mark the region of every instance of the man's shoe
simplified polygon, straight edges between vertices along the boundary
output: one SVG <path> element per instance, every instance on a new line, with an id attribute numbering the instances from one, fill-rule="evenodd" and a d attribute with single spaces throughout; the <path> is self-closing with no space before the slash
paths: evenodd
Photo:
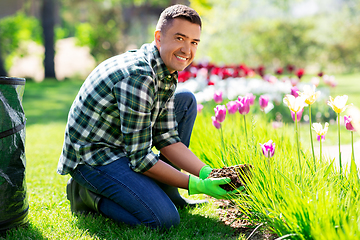
<path id="1" fill-rule="evenodd" d="M 72 178 L 70 178 L 67 184 L 66 193 L 67 191 L 67 198 L 70 202 L 71 208 L 72 213 L 77 213 L 84 214 L 98 212 L 98 204 L 102 197 L 92 192 L 79 184 Z"/>

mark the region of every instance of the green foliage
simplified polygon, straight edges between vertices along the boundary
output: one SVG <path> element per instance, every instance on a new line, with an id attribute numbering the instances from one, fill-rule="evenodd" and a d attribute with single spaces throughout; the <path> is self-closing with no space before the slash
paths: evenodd
<path id="1" fill-rule="evenodd" d="M 314 72 L 322 70 L 333 73 L 349 71 L 353 71 L 360 61 L 357 53 L 360 49 L 360 44 L 358 40 L 360 36 L 360 8 L 349 7 L 345 4 L 339 9 L 333 9 L 330 13 L 320 10 L 318 14 L 304 17 L 295 17 L 291 15 L 290 10 L 296 3 L 288 1 L 225 1 L 221 2 L 213 0 L 208 2 L 212 4 L 211 8 L 200 7 L 204 24 L 201 44 L 199 48 L 197 59 L 207 59 L 218 64 L 232 64 L 243 63 L 252 66 L 264 65 L 271 69 L 291 63 L 300 68 L 310 67 Z M 199 1 L 192 1 L 195 7 Z M 321 3 L 317 1 L 320 7 Z"/>
<path id="2" fill-rule="evenodd" d="M 42 40 L 41 36 L 42 32 L 41 26 L 38 20 L 34 17 L 30 17 L 20 11 L 14 15 L 13 15 L 0 19 L 0 46 L 2 55 L 1 57 L 6 60 L 5 66 L 8 70 L 12 63 L 12 58 L 16 55 L 27 55 L 27 48 L 20 43 L 32 40 L 40 44 Z"/>
<path id="3" fill-rule="evenodd" d="M 193 135 L 191 141 L 191 150 L 210 166 L 218 168 L 224 165 L 228 166 L 247 163 L 252 164 L 253 168 L 252 175 L 247 182 L 248 186 L 246 193 L 240 193 L 239 197 L 233 200 L 239 209 L 255 223 L 259 222 L 263 223 L 280 237 L 286 236 L 290 239 L 357 239 L 359 235 L 360 209 L 360 200 L 357 194 L 360 184 L 357 171 L 353 167 L 351 171 L 347 170 L 341 175 L 332 158 L 321 161 L 317 157 L 315 172 L 312 163 L 312 154 L 305 148 L 301 148 L 302 173 L 300 169 L 295 147 L 295 141 L 292 126 L 285 126 L 279 129 L 272 128 L 270 123 L 261 115 L 247 115 L 248 122 L 247 126 L 248 138 L 244 135 L 244 124 L 240 115 L 228 115 L 222 125 L 225 142 L 225 147 L 221 148 L 221 132 L 212 126 L 210 118 L 211 109 L 205 109 L 197 118 Z M 271 139 L 276 145 L 274 158 L 268 159 L 263 156 L 259 143 L 264 143 Z"/>

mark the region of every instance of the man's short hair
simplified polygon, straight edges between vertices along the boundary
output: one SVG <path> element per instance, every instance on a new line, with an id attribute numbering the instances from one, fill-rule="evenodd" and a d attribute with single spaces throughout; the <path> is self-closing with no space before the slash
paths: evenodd
<path id="1" fill-rule="evenodd" d="M 186 20 L 192 23 L 197 24 L 201 27 L 202 25 L 201 19 L 198 13 L 193 9 L 187 6 L 179 4 L 168 7 L 161 14 L 159 18 L 158 22 L 156 26 L 156 30 L 158 30 L 162 32 L 166 32 L 166 30 L 170 25 L 171 27 L 172 21 L 176 18 L 181 18 Z"/>

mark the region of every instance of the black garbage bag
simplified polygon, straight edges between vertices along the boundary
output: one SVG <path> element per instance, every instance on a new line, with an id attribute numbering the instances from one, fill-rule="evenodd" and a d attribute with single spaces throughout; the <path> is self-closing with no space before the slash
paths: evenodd
<path id="1" fill-rule="evenodd" d="M 25 115 L 22 105 L 22 101 L 25 85 L 25 79 L 19 78 L 0 77 L 0 233 L 4 233 L 7 230 L 18 226 L 27 225 L 28 221 L 28 203 L 26 190 L 25 171 L 26 166 L 25 149 Z"/>

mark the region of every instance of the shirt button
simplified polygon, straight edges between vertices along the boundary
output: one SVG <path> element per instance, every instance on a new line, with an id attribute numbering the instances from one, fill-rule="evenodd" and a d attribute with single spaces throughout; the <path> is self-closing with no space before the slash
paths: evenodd
<path id="1" fill-rule="evenodd" d="M 171 77 L 171 75 L 168 75 L 167 78 L 170 79 Z"/>

